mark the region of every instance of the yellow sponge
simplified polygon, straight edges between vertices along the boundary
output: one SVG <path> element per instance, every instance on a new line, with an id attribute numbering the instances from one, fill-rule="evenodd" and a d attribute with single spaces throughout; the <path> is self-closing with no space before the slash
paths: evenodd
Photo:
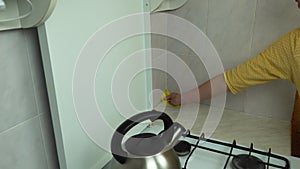
<path id="1" fill-rule="evenodd" d="M 179 105 L 174 105 L 169 102 L 169 101 L 163 99 L 167 96 L 170 95 L 170 91 L 167 89 L 165 89 L 165 90 L 161 97 L 162 101 L 162 103 L 166 104 L 168 106 L 175 107 L 179 108 L 181 106 Z"/>

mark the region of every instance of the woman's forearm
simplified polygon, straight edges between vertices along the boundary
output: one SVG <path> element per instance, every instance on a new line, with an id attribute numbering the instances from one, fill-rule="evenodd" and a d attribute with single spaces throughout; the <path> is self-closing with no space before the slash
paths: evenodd
<path id="1" fill-rule="evenodd" d="M 194 89 L 190 90 L 186 92 L 181 95 L 181 104 L 192 103 L 198 103 L 204 100 L 209 99 L 216 96 L 226 93 L 228 90 L 225 79 L 223 74 L 221 74 L 217 76 L 206 82 Z"/>

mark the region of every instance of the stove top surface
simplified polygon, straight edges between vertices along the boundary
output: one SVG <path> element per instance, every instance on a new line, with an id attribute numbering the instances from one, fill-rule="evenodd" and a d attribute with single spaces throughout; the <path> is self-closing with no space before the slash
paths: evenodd
<path id="1" fill-rule="evenodd" d="M 255 149 L 255 145 L 251 144 L 247 147 L 248 146 L 240 146 L 234 139 L 232 143 L 227 143 L 222 141 L 211 139 L 204 141 L 200 139 L 198 144 L 198 148 L 194 148 L 194 152 L 189 153 L 192 155 L 179 156 L 180 161 L 182 165 L 182 169 L 234 169 L 238 168 L 234 166 L 232 162 L 235 157 L 241 155 L 245 155 L 249 156 L 249 154 L 254 158 L 258 159 L 269 165 L 263 165 L 267 169 L 275 169 L 288 167 L 291 169 L 300 169 L 300 158 L 275 154 L 271 152 L 271 149 L 267 150 L 259 150 Z M 201 138 L 201 136 L 203 140 L 204 135 L 200 136 L 191 133 L 191 137 L 186 137 L 181 140 L 191 143 L 193 149 L 197 143 L 199 139 L 195 138 Z M 151 126 L 145 130 L 148 131 L 159 131 L 161 128 L 158 126 Z M 232 144 L 236 146 L 235 148 L 232 148 Z M 272 154 L 271 157 L 267 154 Z M 257 166 L 262 168 L 262 165 Z M 259 167 L 254 169 L 260 169 Z M 248 169 L 253 169 L 249 167 Z M 221 145 L 224 143 L 225 145 Z M 230 156 L 227 154 L 231 154 Z"/>
<path id="2" fill-rule="evenodd" d="M 300 159 L 294 157 L 277 154 L 272 153 L 271 150 L 257 150 L 253 144 L 251 144 L 247 147 L 248 146 L 241 146 L 235 141 L 229 143 L 217 140 L 211 139 L 205 139 L 204 135 L 199 136 L 192 134 L 190 134 L 185 137 L 181 139 L 188 142 L 191 144 L 191 152 L 187 155 L 183 156 L 179 156 L 180 161 L 183 169 L 243 169 L 246 165 L 246 169 L 276 169 L 280 168 L 285 169 L 300 169 Z M 255 160 L 260 162 L 252 165 L 240 163 L 241 158 L 249 157 L 250 154 L 250 161 Z M 151 126 L 146 129 L 145 132 L 155 132 L 160 131 L 161 127 L 159 126 Z"/>
<path id="3" fill-rule="evenodd" d="M 201 168 L 206 169 L 218 169 L 222 168 L 227 169 L 270 169 L 283 168 L 290 169 L 290 160 L 283 156 L 274 154 L 268 151 L 267 152 L 263 151 L 257 150 L 251 145 L 247 147 L 237 145 L 235 141 L 232 143 L 226 143 L 221 141 L 209 139 L 205 141 L 200 141 L 197 148 L 192 152 L 190 156 L 184 156 L 180 157 L 181 164 L 183 169 L 197 169 Z M 197 145 L 198 139 L 186 137 L 185 140 L 191 143 L 193 148 Z M 205 140 L 204 136 L 200 137 L 200 140 Z M 246 158 L 247 159 L 244 163 L 240 161 Z M 198 137 L 193 135 L 192 135 L 192 137 Z"/>

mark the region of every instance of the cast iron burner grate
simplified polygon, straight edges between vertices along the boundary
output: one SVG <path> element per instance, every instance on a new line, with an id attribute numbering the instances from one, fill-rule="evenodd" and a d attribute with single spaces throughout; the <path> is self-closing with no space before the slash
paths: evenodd
<path id="1" fill-rule="evenodd" d="M 197 140 L 196 144 L 190 144 L 193 148 L 191 152 L 189 154 L 182 169 L 187 169 L 188 162 L 191 156 L 197 148 L 216 153 L 221 154 L 228 156 L 223 168 L 224 169 L 228 168 L 229 161 L 232 156 L 232 161 L 231 166 L 235 169 L 269 169 L 270 167 L 274 168 L 283 169 L 290 169 L 290 164 L 288 159 L 282 156 L 281 156 L 271 153 L 271 149 L 270 148 L 268 152 L 258 150 L 253 148 L 253 144 L 252 143 L 250 147 L 246 147 L 238 145 L 237 145 L 235 140 L 233 140 L 233 143 L 227 143 L 211 139 L 206 139 L 203 133 L 200 137 L 199 137 L 189 133 L 185 136 L 189 138 L 195 139 Z M 226 152 L 206 147 L 202 146 L 199 145 L 200 141 L 204 141 L 212 144 L 225 146 L 230 148 L 230 152 Z M 252 155 L 252 153 L 253 153 L 267 157 L 267 161 L 262 161 L 262 160 Z M 233 154 L 233 149 L 238 150 L 242 150 L 248 152 L 248 154 Z M 281 161 L 283 165 L 281 165 L 275 164 L 271 162 L 271 159 L 275 159 Z M 243 161 L 245 162 L 240 162 Z"/>

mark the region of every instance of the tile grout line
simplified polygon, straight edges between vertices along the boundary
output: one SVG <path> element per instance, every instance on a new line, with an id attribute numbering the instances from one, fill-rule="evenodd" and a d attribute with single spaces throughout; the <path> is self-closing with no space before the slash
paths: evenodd
<path id="1" fill-rule="evenodd" d="M 209 0 L 207 2 L 207 13 L 206 20 L 206 24 L 205 33 L 207 37 L 208 33 L 208 28 L 209 18 L 209 14 L 210 10 L 209 9 L 210 5 L 209 4 Z"/>
<path id="2" fill-rule="evenodd" d="M 10 128 L 5 130 L 0 133 L 0 136 L 20 126 L 21 126 L 26 123 L 36 118 L 37 118 L 43 114 L 38 114 L 30 118 L 19 123 L 14 126 L 10 127 Z"/>
<path id="3" fill-rule="evenodd" d="M 165 49 L 166 53 L 165 51 L 166 59 L 166 70 L 168 73 L 168 66 L 169 68 L 168 64 L 169 60 L 168 62 L 168 47 L 169 49 L 168 42 L 168 38 L 170 37 L 166 37 L 165 42 L 164 40 Z M 165 19 L 167 24 L 166 25 L 164 28 L 166 32 L 168 32 L 169 24 L 167 18 L 168 17 L 163 18 Z M 165 89 L 167 89 L 169 87 L 168 84 L 169 79 L 168 81 L 168 75 L 167 75 L 164 82 L 165 82 Z"/>
<path id="4" fill-rule="evenodd" d="M 258 0 L 256 0 L 255 3 L 255 7 L 253 19 L 253 25 L 251 31 L 251 35 L 252 33 L 251 38 L 251 42 L 249 48 L 249 55 L 251 58 L 251 50 L 253 46 L 254 37 L 254 33 L 256 22 L 256 17 L 258 5 Z"/>
<path id="5" fill-rule="evenodd" d="M 253 52 L 251 52 L 253 45 L 254 37 L 254 33 L 256 22 L 256 15 L 259 1 L 258 3 L 258 0 L 256 0 L 255 3 L 255 7 L 253 19 L 253 23 L 251 31 L 251 42 L 249 46 L 249 57 L 251 57 L 251 53 Z M 243 111 L 247 113 L 246 110 L 247 105 L 246 104 L 248 99 L 248 95 L 246 90 L 245 95 L 243 107 Z"/>

